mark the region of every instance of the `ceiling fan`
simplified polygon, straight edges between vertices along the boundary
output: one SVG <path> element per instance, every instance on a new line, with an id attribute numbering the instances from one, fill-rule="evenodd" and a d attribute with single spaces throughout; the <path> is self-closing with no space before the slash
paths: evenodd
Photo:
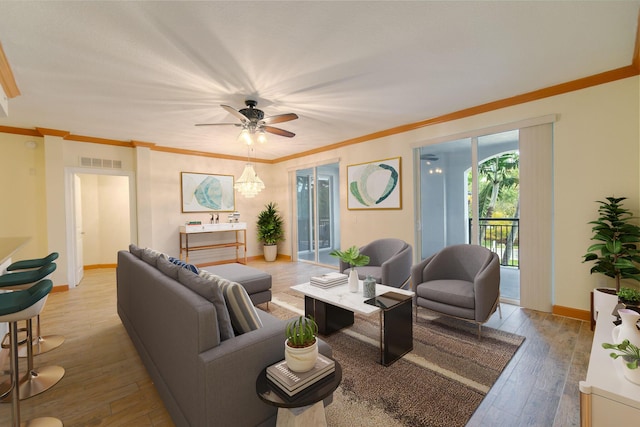
<path id="1" fill-rule="evenodd" d="M 272 124 L 285 122 L 297 119 L 299 117 L 294 113 L 290 113 L 266 117 L 262 110 L 255 108 L 257 105 L 257 101 L 249 99 L 245 101 L 246 108 L 237 110 L 227 105 L 221 105 L 225 110 L 240 120 L 240 123 L 206 123 L 196 124 L 196 126 L 207 126 L 230 125 L 242 127 L 241 137 L 244 137 L 249 145 L 252 143 L 252 135 L 258 135 L 258 140 L 262 142 L 267 139 L 264 134 L 266 132 L 277 135 L 291 138 L 296 134 L 283 129 L 270 126 Z"/>

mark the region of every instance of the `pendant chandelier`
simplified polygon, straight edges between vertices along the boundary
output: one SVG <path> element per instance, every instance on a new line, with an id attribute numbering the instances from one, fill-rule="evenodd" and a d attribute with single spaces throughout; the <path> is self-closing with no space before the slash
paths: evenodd
<path id="1" fill-rule="evenodd" d="M 243 172 L 234 185 L 234 189 L 241 193 L 244 196 L 248 198 L 252 198 L 265 188 L 264 182 L 260 179 L 254 169 L 254 167 L 250 160 L 250 154 L 251 148 L 249 148 L 248 159 Z"/>

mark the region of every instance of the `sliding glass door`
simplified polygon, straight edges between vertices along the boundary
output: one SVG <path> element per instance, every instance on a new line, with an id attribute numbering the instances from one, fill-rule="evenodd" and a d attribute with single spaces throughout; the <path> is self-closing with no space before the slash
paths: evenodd
<path id="1" fill-rule="evenodd" d="M 480 244 L 499 254 L 502 266 L 501 296 L 515 302 L 520 298 L 518 254 L 519 236 L 519 180 L 518 171 L 519 159 L 518 130 L 494 134 L 460 139 L 422 147 L 417 150 L 419 161 L 419 190 L 420 232 L 417 237 L 420 243 L 420 255 L 423 259 L 450 245 L 466 243 Z"/>
<path id="2" fill-rule="evenodd" d="M 339 248 L 340 239 L 339 220 L 339 166 L 337 162 L 312 168 L 296 170 L 297 255 L 299 260 L 334 266 L 338 265 L 337 259 L 328 254 L 333 250 Z"/>

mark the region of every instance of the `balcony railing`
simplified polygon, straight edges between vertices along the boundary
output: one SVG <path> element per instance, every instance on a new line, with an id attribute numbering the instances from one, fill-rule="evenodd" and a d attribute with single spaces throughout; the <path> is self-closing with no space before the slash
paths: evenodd
<path id="1" fill-rule="evenodd" d="M 515 267 L 519 268 L 519 218 L 480 218 L 479 223 L 479 237 L 480 245 L 485 247 L 499 254 L 501 265 Z M 469 221 L 469 238 L 471 239 L 472 218 Z"/>

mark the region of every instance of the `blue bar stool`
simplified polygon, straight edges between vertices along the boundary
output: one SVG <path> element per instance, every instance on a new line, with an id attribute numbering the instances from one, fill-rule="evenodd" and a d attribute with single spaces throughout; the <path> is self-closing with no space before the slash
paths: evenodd
<path id="1" fill-rule="evenodd" d="M 50 280 L 46 279 L 39 282 L 28 289 L 0 294 L 0 322 L 8 322 L 10 333 L 10 358 L 11 386 L 10 392 L 12 405 L 12 427 L 20 427 L 20 382 L 17 342 L 17 322 L 31 319 L 40 313 L 53 286 Z M 43 417 L 30 420 L 22 425 L 49 427 L 63 427 L 62 423 L 59 419 L 50 417 Z"/>
<path id="2" fill-rule="evenodd" d="M 25 270 L 38 268 L 51 263 L 56 260 L 59 256 L 58 252 L 53 252 L 43 258 L 23 260 L 21 260 L 13 263 L 7 267 L 7 271 Z"/>
<path id="3" fill-rule="evenodd" d="M 56 264 L 51 261 L 58 258 L 58 252 L 53 252 L 46 257 L 39 259 L 22 260 L 11 264 L 6 270 L 14 272 L 0 276 L 0 289 L 13 290 L 29 288 L 33 283 L 43 279 L 50 274 L 56 269 Z M 34 355 L 41 354 L 59 347 L 64 341 L 64 336 L 58 335 L 54 335 L 42 336 L 40 317 L 38 314 L 36 321 L 36 333 L 37 337 L 33 342 L 33 347 Z M 19 353 L 19 357 L 28 357 L 26 346 L 21 346 Z"/>
<path id="4" fill-rule="evenodd" d="M 65 370 L 59 366 L 47 366 L 35 369 L 33 364 L 34 346 L 28 344 L 33 342 L 32 323 L 32 319 L 28 317 L 26 330 L 27 334 L 27 342 L 26 349 L 28 365 L 28 370 L 20 382 L 20 397 L 24 399 L 37 395 L 47 390 L 57 383 L 64 376 Z M 34 283 L 42 279 L 53 272 L 56 268 L 56 263 L 50 263 L 37 269 L 4 274 L 0 278 L 0 290 L 11 290 L 12 292 L 0 295 L 9 295 L 27 289 L 31 289 Z M 9 385 L 2 384 L 0 387 L 0 394 L 6 402 L 6 396 Z M 38 317 L 41 310 L 34 315 Z M 17 341 L 14 342 L 17 349 Z"/>

